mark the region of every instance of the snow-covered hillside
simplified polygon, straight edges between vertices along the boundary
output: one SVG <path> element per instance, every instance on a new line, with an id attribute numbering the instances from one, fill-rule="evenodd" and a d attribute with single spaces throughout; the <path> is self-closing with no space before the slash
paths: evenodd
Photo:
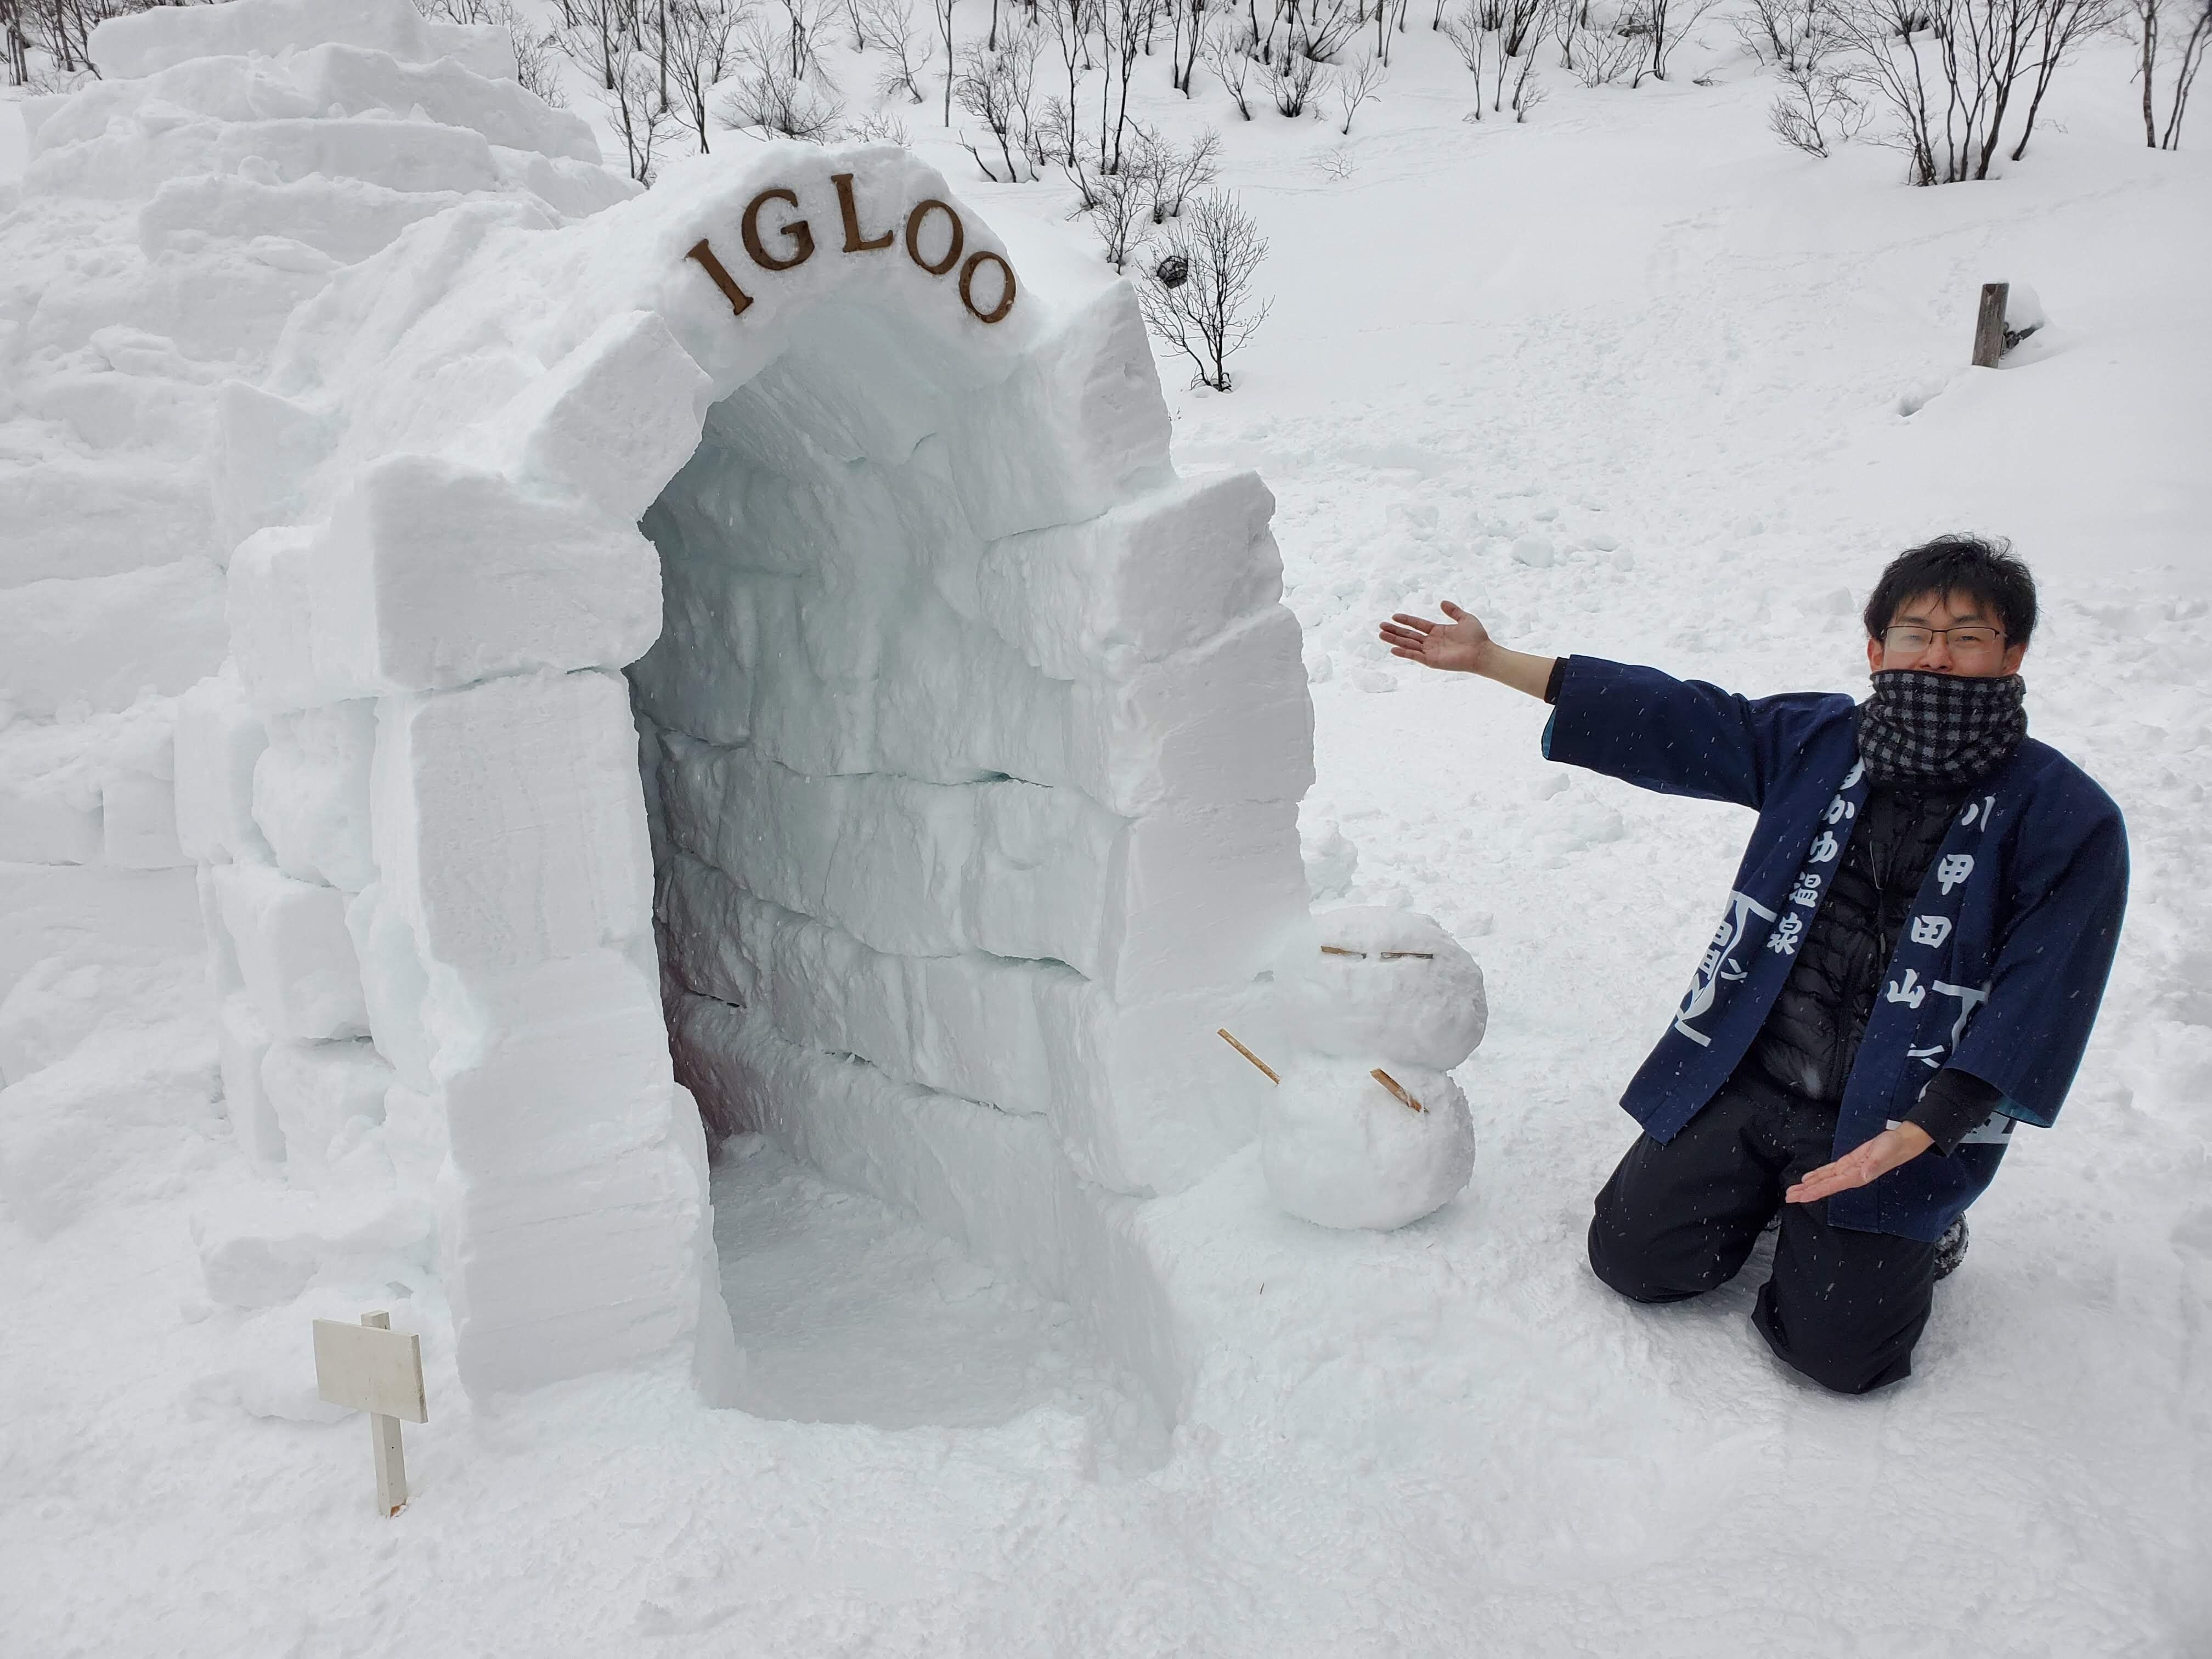
<path id="1" fill-rule="evenodd" d="M 1490 1035 L 1458 1075 L 1475 1112 L 1474 1182 L 1433 1218 L 1389 1236 L 1328 1234 L 1275 1213 L 1250 1146 L 1147 1212 L 1213 1341 L 1177 1423 L 1099 1355 L 1065 1306 L 750 1139 L 714 1171 L 725 1290 L 746 1352 L 738 1411 L 708 1411 L 677 1377 L 591 1377 L 480 1408 L 455 1389 L 435 1281 L 402 1267 L 387 1292 L 427 1328 L 433 1420 L 408 1434 L 416 1501 L 396 1522 L 371 1513 L 362 1429 L 313 1401 L 304 1316 L 359 1311 L 345 1290 L 260 1315 L 210 1305 L 188 1229 L 194 1212 L 251 1201 L 256 1178 L 209 1102 L 218 1085 L 190 878 L 160 834 L 167 696 L 204 672 L 221 618 L 196 568 L 140 606 L 154 696 L 85 643 L 103 617 L 37 583 L 153 580 L 66 568 L 0 575 L 0 621 L 48 602 L 39 656 L 0 665 L 0 778 L 41 810 L 55 864 L 0 866 L 0 1151 L 25 1167 L 9 1122 L 70 1122 L 1 1220 L 0 1599 L 10 1652 L 64 1653 L 2186 1655 L 2212 1648 L 2212 905 L 2194 868 L 2212 744 L 2212 473 L 2211 165 L 2141 147 L 2122 47 L 2099 41 L 2060 82 L 2029 157 L 1988 184 L 1907 190 L 1895 155 L 1860 144 L 1815 162 L 1768 136 L 1769 85 L 1714 20 L 1667 83 L 1582 90 L 1561 76 L 1527 124 L 1467 123 L 1466 71 L 1418 15 L 1389 82 L 1352 124 L 1240 119 L 1203 71 L 1188 101 L 1144 63 L 1133 106 L 1174 134 L 1222 129 L 1224 173 L 1273 245 L 1258 284 L 1276 303 L 1228 395 L 1187 388 L 1188 362 L 1161 354 L 1181 468 L 1255 467 L 1276 494 L 1287 601 L 1304 627 L 1319 778 L 1302 809 L 1312 870 L 1331 895 L 1434 914 L 1486 967 Z M 1745 1319 L 1761 1268 L 1692 1307 L 1630 1308 L 1589 1278 L 1580 1245 L 1590 1196 L 1632 1133 L 1613 1103 L 1706 938 L 1748 819 L 1552 768 L 1535 753 L 1541 710 L 1484 683 L 1422 677 L 1372 643 L 1378 617 L 1455 598 L 1512 646 L 1640 659 L 1750 691 L 1863 688 L 1857 605 L 1887 554 L 1950 527 L 2008 534 L 2042 578 L 2046 613 L 2026 668 L 2033 730 L 2083 763 L 2129 815 L 2135 899 L 2104 1018 L 2064 1118 L 2014 1149 L 1903 1387 L 1838 1401 L 1779 1373 Z M 328 276 L 271 241 L 251 294 L 137 286 L 135 181 L 118 178 L 110 258 L 48 278 L 83 287 L 76 348 L 106 354 L 0 391 L 9 431 L 105 411 L 65 377 L 135 374 L 142 398 L 85 468 L 84 503 L 176 527 L 153 495 L 213 394 L 174 365 L 130 356 L 149 303 L 241 319 L 223 354 L 251 365 L 289 304 Z M 920 150 L 991 221 L 1073 269 L 1097 258 L 1064 184 L 989 186 L 922 107 L 904 112 Z M 2032 285 L 2051 321 L 1994 372 L 1964 367 L 1979 283 Z M 0 171 L 21 150 L 0 104 Z"/>

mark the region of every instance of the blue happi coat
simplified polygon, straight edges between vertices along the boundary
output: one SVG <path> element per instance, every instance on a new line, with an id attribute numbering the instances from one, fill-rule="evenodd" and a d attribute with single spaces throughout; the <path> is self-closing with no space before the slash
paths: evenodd
<path id="1" fill-rule="evenodd" d="M 1829 1199 L 1829 1218 L 1840 1226 L 1933 1241 L 1990 1185 L 2017 1121 L 2049 1127 L 2067 1094 L 2094 1024 L 2120 932 L 2128 878 L 2125 829 L 2115 802 L 2066 757 L 2031 738 L 1981 783 L 1942 841 L 1887 971 L 1842 1098 L 1834 1147 L 1838 1157 L 1905 1117 L 1937 1069 L 1955 1066 L 2001 1093 L 1996 1112 L 1946 1158 L 1928 1152 L 1869 1184 Z M 1645 668 L 1578 656 L 1566 659 L 1542 749 L 1546 756 L 1661 792 L 1740 804 L 1759 813 L 1718 928 L 1669 1027 L 1631 1083 L 1621 1103 L 1656 1140 L 1670 1140 L 1730 1078 L 1771 1010 L 1869 786 L 1856 757 L 1854 702 L 1841 694 L 1794 694 L 1753 700 Z"/>

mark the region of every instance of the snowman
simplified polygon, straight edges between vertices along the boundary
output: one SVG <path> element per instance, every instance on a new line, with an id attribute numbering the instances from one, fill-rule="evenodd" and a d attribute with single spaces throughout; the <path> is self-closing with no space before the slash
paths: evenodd
<path id="1" fill-rule="evenodd" d="M 1261 1141 L 1262 1170 L 1276 1202 L 1290 1213 L 1331 1228 L 1392 1231 L 1430 1213 L 1462 1190 L 1473 1173 L 1474 1135 L 1467 1098 L 1446 1073 L 1466 1059 L 1481 1040 L 1487 1016 L 1482 975 L 1473 957 L 1430 916 L 1385 907 L 1346 907 L 1314 915 L 1274 964 L 1279 1012 L 1289 1043 L 1277 1073 L 1231 1036 L 1230 1041 L 1278 1082 L 1267 1106 Z"/>

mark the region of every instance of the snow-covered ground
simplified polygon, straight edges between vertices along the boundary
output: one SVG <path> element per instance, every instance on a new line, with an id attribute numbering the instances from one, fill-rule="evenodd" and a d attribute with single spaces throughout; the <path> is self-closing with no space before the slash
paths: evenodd
<path id="1" fill-rule="evenodd" d="M 600 1377 L 474 1412 L 430 1343 L 432 1422 L 408 1434 L 416 1502 L 397 1523 L 371 1513 L 362 1427 L 314 1404 L 300 1318 L 210 1310 L 186 1235 L 186 1202 L 249 1179 L 219 1132 L 128 1127 L 68 1173 L 98 1200 L 49 1238 L 5 1222 L 0 1387 L 0 1627 L 20 1654 L 232 1654 L 2185 1655 L 2212 1650 L 2212 904 L 2195 866 L 2211 739 L 2212 330 L 2199 291 L 2212 252 L 2212 166 L 2132 143 L 2124 65 L 2107 46 L 2061 82 L 2033 153 L 1998 183 L 1913 192 L 1879 150 L 1807 161 L 1765 135 L 1766 86 L 1708 29 L 1717 83 L 1555 92 L 1528 125 L 1465 124 L 1464 74 L 1434 38 L 1416 37 L 1347 141 L 1322 123 L 1242 122 L 1209 81 L 1194 106 L 1150 83 L 1145 112 L 1178 131 L 1222 125 L 1234 185 L 1273 244 L 1260 283 L 1277 301 L 1230 395 L 1175 391 L 1180 463 L 1257 465 L 1280 497 L 1277 526 L 1315 684 L 1320 778 L 1305 810 L 1358 848 L 1349 896 L 1434 913 L 1486 965 L 1491 1034 L 1460 1076 L 1475 1110 L 1478 1172 L 1462 1199 L 1397 1235 L 1328 1235 L 1273 1213 L 1250 1150 L 1156 1211 L 1181 1251 L 1208 1261 L 1225 1329 L 1181 1425 L 1160 1425 L 1044 1306 L 766 1149 L 718 1171 L 719 1231 L 754 1410 L 708 1413 L 674 1384 Z M 2046 616 L 2027 665 L 2033 730 L 2086 764 L 2129 814 L 2136 900 L 2098 1036 L 2059 1128 L 2027 1137 L 1974 1216 L 1973 1253 L 1942 1291 L 1913 1380 L 1863 1401 L 1830 1399 L 1780 1373 L 1745 1322 L 1759 1271 L 1689 1307 L 1632 1309 L 1589 1279 L 1579 1248 L 1589 1196 L 1632 1133 L 1613 1103 L 1703 942 L 1748 820 L 1551 768 L 1534 750 L 1542 710 L 1489 684 L 1420 678 L 1370 643 L 1380 615 L 1455 597 L 1513 646 L 1641 659 L 1751 691 L 1861 685 L 1856 605 L 1887 553 L 1953 526 L 2010 534 L 2044 579 Z M 136 953 L 43 996 L 127 1006 L 147 1087 L 205 1086 L 186 1024 L 193 964 Z M 2032 283 L 2053 321 L 1996 374 L 1962 368 L 1979 282 Z M 1058 222 L 1066 189 L 967 185 L 986 216 Z M 393 1302 L 435 1332 L 435 1285 L 398 1281 Z M 973 169 L 908 118 L 948 177 Z"/>

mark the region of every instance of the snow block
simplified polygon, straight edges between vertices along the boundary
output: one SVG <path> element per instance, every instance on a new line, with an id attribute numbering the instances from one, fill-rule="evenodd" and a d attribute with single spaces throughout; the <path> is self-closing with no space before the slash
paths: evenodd
<path id="1" fill-rule="evenodd" d="M 387 902 L 382 883 L 370 884 L 347 906 L 346 918 L 361 969 L 371 1035 L 379 1051 L 394 1067 L 401 1082 L 421 1095 L 435 1089 L 432 1065 L 436 1044 L 428 1027 L 431 975 L 405 914 L 397 903 Z M 441 1143 L 444 1133 L 441 1118 L 438 1132 Z"/>
<path id="2" fill-rule="evenodd" d="M 428 1201 L 401 1194 L 298 1192 L 271 1187 L 255 1193 L 251 1206 L 208 1206 L 193 1216 L 191 1231 L 210 1301 L 233 1308 L 277 1307 L 293 1302 L 320 1278 L 380 1283 L 425 1267 L 430 1255 L 434 1213 Z"/>
<path id="3" fill-rule="evenodd" d="M 1116 283 L 1064 322 L 1054 336 L 1036 346 L 1006 381 L 961 403 L 944 446 L 967 518 L 985 539 L 1091 519 L 1138 487 L 1169 476 L 1170 418 L 1133 288 Z"/>
<path id="4" fill-rule="evenodd" d="M 514 676 L 448 695 L 392 701 L 382 710 L 373 782 L 374 847 L 387 902 L 398 902 L 427 961 L 461 966 L 528 965 L 645 937 L 650 926 L 651 863 L 626 684 L 617 675 Z"/>
<path id="5" fill-rule="evenodd" d="M 110 576 L 210 552 L 211 520 L 206 482 L 193 470 L 142 456 L 89 458 L 63 454 L 27 462 L 0 463 L 0 588 L 13 588 L 46 578 Z"/>
<path id="6" fill-rule="evenodd" d="M 358 262 L 389 244 L 408 225 L 449 208 L 463 198 L 457 191 L 402 191 L 360 180 L 314 174 L 280 184 L 231 174 L 173 178 L 161 183 L 137 213 L 139 246 L 150 260 L 198 252 L 214 241 L 249 242 L 264 236 L 281 236 L 300 242 L 345 265 Z"/>
<path id="7" fill-rule="evenodd" d="M 355 114 L 379 109 L 398 118 L 475 131 L 492 144 L 599 167 L 603 156 L 588 122 L 571 112 L 553 108 L 514 82 L 511 58 L 501 80 L 450 59 L 421 64 L 395 61 L 386 52 L 335 43 L 307 49 L 285 65 L 290 79 L 317 112 L 336 105 Z"/>
<path id="8" fill-rule="evenodd" d="M 262 1081 L 263 1063 L 270 1048 L 271 1038 L 250 995 L 242 992 L 225 997 L 218 1012 L 219 1061 L 224 1111 L 231 1123 L 234 1141 L 249 1158 L 262 1164 L 283 1161 L 286 1153 L 283 1131 Z"/>
<path id="9" fill-rule="evenodd" d="M 698 1329 L 702 1301 L 700 1231 L 712 1226 L 702 1169 L 675 1135 L 655 1146 L 597 1163 L 557 1179 L 512 1185 L 467 1179 L 451 1166 L 439 1189 L 439 1224 L 442 1277 L 451 1303 L 460 1379 L 472 1395 L 525 1389 L 572 1376 L 682 1352 Z M 669 1085 L 667 1117 L 679 1097 Z"/>
<path id="10" fill-rule="evenodd" d="M 335 435 L 327 420 L 296 404 L 233 380 L 223 386 L 216 396 L 214 469 L 216 478 L 216 514 L 223 542 L 221 557 L 227 564 L 237 543 L 268 525 L 294 523 L 301 515 L 300 481 L 324 458 Z"/>
<path id="11" fill-rule="evenodd" d="M 395 1079 L 393 1072 L 367 1040 L 355 1040 L 319 1043 L 274 1043 L 268 1048 L 261 1064 L 263 1092 L 276 1122 L 288 1162 L 312 1167 L 323 1163 L 338 1132 L 355 1117 L 381 1123 L 385 1115 L 384 1098 Z"/>
<path id="12" fill-rule="evenodd" d="M 1047 675 L 1064 680 L 1122 667 L 1126 657 L 1150 662 L 1200 646 L 1280 599 L 1282 564 L 1269 529 L 1274 499 L 1255 474 L 1243 472 L 1174 481 L 1084 522 L 946 549 L 933 573 L 936 585 L 961 614 L 985 623 Z"/>
<path id="13" fill-rule="evenodd" d="M 185 691 L 179 699 L 174 744 L 174 804 L 177 838 L 185 858 L 205 864 L 241 860 L 267 863 L 274 856 L 253 817 L 252 790 L 257 763 L 268 742 L 267 732 L 234 678 L 210 675 Z"/>
<path id="14" fill-rule="evenodd" d="M 46 579 L 0 592 L 0 640 L 8 641 L 7 693 L 19 714 L 47 720 L 71 704 L 101 709 L 125 708 L 149 687 L 158 695 L 174 695 L 216 669 L 222 657 L 222 578 L 213 563 L 202 556 L 91 579 Z"/>
<path id="15" fill-rule="evenodd" d="M 1108 812 L 1076 792 L 1007 781 L 947 787 L 885 775 L 802 777 L 747 750 L 713 749 L 668 733 L 659 781 L 671 836 L 678 846 L 781 908 L 833 923 L 874 950 L 897 955 L 950 956 L 973 949 L 1003 957 L 1056 959 L 1108 987 L 1120 1000 L 1242 981 L 1256 969 L 1284 927 L 1305 912 L 1292 803 L 1182 805 L 1131 821 Z"/>
<path id="16" fill-rule="evenodd" d="M 370 780 L 376 732 L 375 705 L 371 700 L 356 700 L 277 716 L 270 721 L 269 740 L 253 768 L 252 789 L 254 822 L 273 849 L 276 865 L 287 875 L 356 893 L 376 878 L 371 831 Z"/>
<path id="17" fill-rule="evenodd" d="M 609 319 L 584 343 L 528 386 L 499 417 L 489 447 L 523 476 L 551 491 L 578 490 L 609 520 L 634 524 L 698 445 L 712 383 L 657 315 L 636 311 Z"/>
<path id="18" fill-rule="evenodd" d="M 214 867 L 211 877 L 220 915 L 234 947 L 240 974 L 256 1011 L 273 1037 L 300 1042 L 366 1036 L 368 1018 L 358 961 L 345 923 L 346 896 L 330 887 L 299 881 L 258 866 L 233 864 Z"/>
<path id="19" fill-rule="evenodd" d="M 6 752 L 26 745 L 8 743 L 0 750 L 0 861 L 55 865 L 94 864 L 102 860 L 104 847 L 100 787 L 85 767 L 41 763 L 29 756 Z"/>
<path id="20" fill-rule="evenodd" d="M 468 975 L 465 992 L 444 999 L 431 1018 L 441 1042 L 435 1063 L 455 1166 L 469 1176 L 501 1182 L 562 1178 L 653 1146 L 669 1133 L 672 1077 L 657 974 L 645 952 L 601 949 L 518 970 Z"/>
<path id="21" fill-rule="evenodd" d="M 91 52 L 103 76 L 112 80 L 145 76 L 196 58 L 264 55 L 275 58 L 332 41 L 385 52 L 404 63 L 427 63 L 451 56 L 486 76 L 514 74 L 512 47 L 503 29 L 437 23 L 425 19 L 405 0 L 233 0 L 225 6 L 163 8 L 103 21 L 92 30 Z"/>
<path id="22" fill-rule="evenodd" d="M 177 825 L 173 783 L 169 778 L 143 772 L 130 772 L 107 777 L 101 788 L 101 855 L 106 862 L 127 868 L 155 869 L 182 867 L 193 862 L 181 849 Z"/>
<path id="23" fill-rule="evenodd" d="M 912 958 L 872 951 L 844 933 L 751 897 L 713 868 L 678 854 L 667 867 L 659 900 L 664 962 L 689 991 L 763 1011 L 785 1042 L 830 1054 L 860 1055 L 895 1080 L 989 1103 L 1013 1114 L 1047 1114 L 1079 1175 L 1118 1192 L 1170 1192 L 1188 1187 L 1251 1133 L 1250 1070 L 1213 1035 L 1219 1024 L 1255 1030 L 1266 987 L 1229 985 L 1125 1006 L 1066 966 L 981 955 Z"/>

